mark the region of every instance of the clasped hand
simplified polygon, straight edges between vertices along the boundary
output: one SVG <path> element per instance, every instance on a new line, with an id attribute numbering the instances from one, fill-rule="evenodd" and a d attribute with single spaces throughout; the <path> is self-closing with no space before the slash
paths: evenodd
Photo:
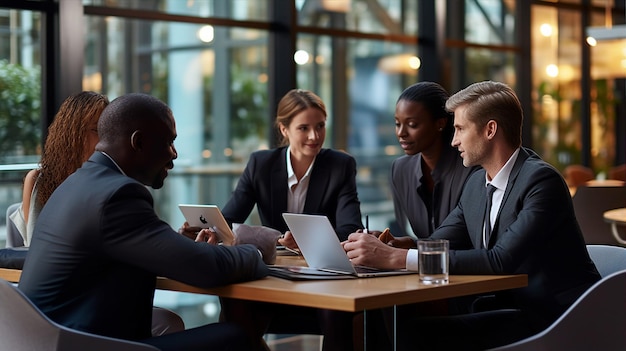
<path id="1" fill-rule="evenodd" d="M 349 235 L 347 240 L 342 242 L 342 245 L 353 265 L 361 265 L 383 269 L 391 269 L 404 268 L 406 263 L 406 251 L 402 249 L 412 248 L 414 244 L 412 239 L 408 237 L 401 237 L 397 238 L 388 233 L 377 231 L 371 231 L 365 234 L 360 230 Z M 385 237 L 380 237 L 384 234 Z"/>
<path id="2" fill-rule="evenodd" d="M 197 242 L 204 242 L 215 245 L 219 243 L 218 235 L 215 229 L 211 228 L 204 228 L 190 226 L 186 221 L 180 229 L 179 227 L 178 233 L 187 237 Z"/>
<path id="3" fill-rule="evenodd" d="M 251 226 L 243 224 L 233 224 L 233 231 L 235 238 L 234 245 L 250 244 L 255 246 L 261 253 L 263 260 L 266 264 L 274 264 L 276 259 L 276 248 L 277 242 L 280 232 L 271 228 L 260 226 Z M 179 233 L 197 242 L 204 242 L 215 245 L 219 243 L 217 232 L 218 228 L 208 228 L 204 229 L 190 226 L 186 221 L 178 231 Z"/>

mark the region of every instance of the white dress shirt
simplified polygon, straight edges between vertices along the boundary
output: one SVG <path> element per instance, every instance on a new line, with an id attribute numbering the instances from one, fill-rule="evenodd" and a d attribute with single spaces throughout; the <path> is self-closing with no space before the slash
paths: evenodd
<path id="1" fill-rule="evenodd" d="M 492 206 L 490 214 L 491 227 L 493 227 L 497 218 L 497 215 L 502 202 L 503 197 L 511 172 L 519 153 L 519 147 L 511 156 L 504 166 L 500 170 L 490 182 L 486 173 L 485 188 L 489 184 L 493 185 L 496 189 L 492 196 Z M 406 270 L 417 271 L 418 269 L 418 251 L 415 249 L 411 249 L 407 251 L 406 262 Z M 483 246 L 487 248 L 487 245 Z"/>
<path id="2" fill-rule="evenodd" d="M 302 178 L 298 181 L 290 161 L 290 147 L 288 147 L 286 151 L 287 180 L 288 186 L 288 197 L 287 212 L 292 213 L 302 213 L 304 209 L 310 178 L 310 174 L 315 161 L 315 157 Z"/>

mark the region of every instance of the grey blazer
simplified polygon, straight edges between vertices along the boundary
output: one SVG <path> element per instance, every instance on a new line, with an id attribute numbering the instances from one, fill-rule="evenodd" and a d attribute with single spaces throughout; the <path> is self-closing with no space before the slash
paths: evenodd
<path id="1" fill-rule="evenodd" d="M 396 220 L 402 232 L 393 235 L 407 235 L 405 230 L 407 221 L 416 236 L 422 238 L 429 237 L 433 232 L 456 206 L 469 175 L 481 167 L 465 167 L 457 149 L 446 143 L 442 150 L 440 158 L 435 168 L 431 173 L 434 181 L 434 190 L 431 198 L 423 198 L 422 180 L 423 174 L 421 153 L 414 155 L 405 155 L 393 161 L 391 168 L 390 183 L 394 205 Z"/>
<path id="2" fill-rule="evenodd" d="M 487 249 L 481 248 L 484 210 L 486 206 L 485 181 L 485 170 L 479 170 L 469 178 L 458 205 L 431 237 L 450 239 L 450 274 L 528 274 L 529 287 L 502 294 L 513 306 L 527 311 L 541 325 L 552 322 L 591 285 L 599 280 L 600 276 L 588 254 L 583 237 L 575 216 L 569 190 L 560 173 L 531 150 L 522 148 L 512 170 Z"/>

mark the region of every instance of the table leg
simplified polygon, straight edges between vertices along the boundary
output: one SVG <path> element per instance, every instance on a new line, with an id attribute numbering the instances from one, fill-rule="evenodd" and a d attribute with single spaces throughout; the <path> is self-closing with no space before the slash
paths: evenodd
<path id="1" fill-rule="evenodd" d="M 398 324 L 397 317 L 397 305 L 394 305 L 393 308 L 393 321 L 394 319 L 393 326 L 393 342 L 392 340 L 393 346 L 393 351 L 396 351 L 397 349 L 397 322 Z"/>
<path id="2" fill-rule="evenodd" d="M 617 224 L 616 222 L 612 222 L 611 225 L 612 233 L 615 239 L 622 245 L 626 245 L 626 240 L 622 239 L 617 228 Z"/>
<path id="3" fill-rule="evenodd" d="M 364 335 L 363 346 L 363 351 L 367 351 L 367 310 L 364 310 L 363 313 L 363 331 Z"/>

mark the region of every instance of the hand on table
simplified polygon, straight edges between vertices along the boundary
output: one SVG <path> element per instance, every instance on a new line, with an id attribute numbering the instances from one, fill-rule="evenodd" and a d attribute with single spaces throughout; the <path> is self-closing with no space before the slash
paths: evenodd
<path id="1" fill-rule="evenodd" d="M 282 236 L 278 239 L 278 244 L 285 246 L 287 248 L 294 250 L 299 251 L 299 248 L 291 232 L 290 231 L 286 231 L 284 235 L 280 235 Z"/>
<path id="2" fill-rule="evenodd" d="M 383 269 L 401 269 L 406 268 L 406 250 L 393 247 L 381 241 L 374 235 L 367 233 L 357 232 L 349 235 L 348 239 L 341 243 L 353 265 L 361 265 Z"/>

